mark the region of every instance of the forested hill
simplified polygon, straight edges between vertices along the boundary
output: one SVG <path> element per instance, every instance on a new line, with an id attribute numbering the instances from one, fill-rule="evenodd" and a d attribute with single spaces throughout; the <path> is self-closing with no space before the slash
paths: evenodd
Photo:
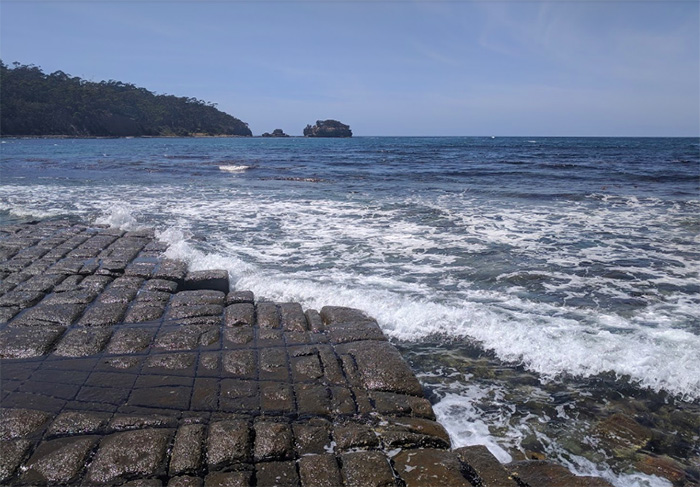
<path id="1" fill-rule="evenodd" d="M 192 98 L 178 97 L 170 95 L 157 95 L 143 88 L 113 80 L 98 82 L 90 82 L 77 77 L 72 77 L 61 71 L 46 74 L 36 66 L 13 63 L 13 67 L 7 66 L 0 61 L 0 133 L 7 136 L 14 135 L 124 136 L 253 135 L 245 122 L 216 109 L 214 105 Z"/>

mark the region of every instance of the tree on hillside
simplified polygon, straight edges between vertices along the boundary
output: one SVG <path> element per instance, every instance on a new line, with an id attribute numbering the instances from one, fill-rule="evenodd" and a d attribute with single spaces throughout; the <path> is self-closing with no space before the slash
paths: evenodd
<path id="1" fill-rule="evenodd" d="M 184 136 L 198 134 L 251 136 L 251 132 L 246 123 L 217 109 L 215 105 L 197 99 L 170 95 L 157 95 L 144 88 L 114 80 L 98 82 L 90 82 L 77 77 L 72 77 L 60 70 L 47 75 L 37 66 L 14 63 L 10 68 L 0 61 L 0 134 L 7 135 L 129 136 L 156 135 L 173 135 Z"/>

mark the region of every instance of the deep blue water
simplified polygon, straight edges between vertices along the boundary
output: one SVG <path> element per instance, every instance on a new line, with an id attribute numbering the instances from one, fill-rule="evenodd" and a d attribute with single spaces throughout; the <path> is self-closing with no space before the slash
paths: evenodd
<path id="1" fill-rule="evenodd" d="M 115 181 L 153 184 L 181 181 L 184 176 L 206 180 L 210 184 L 220 176 L 219 165 L 253 165 L 256 171 L 241 175 L 243 181 L 256 181 L 262 178 L 321 178 L 330 183 L 330 190 L 360 190 L 396 191 L 396 183 L 404 184 L 406 190 L 424 190 L 448 192 L 468 190 L 477 194 L 496 194 L 501 197 L 548 198 L 577 198 L 603 190 L 612 194 L 696 198 L 698 189 L 698 141 L 691 138 L 434 138 L 363 137 L 348 139 L 69 139 L 6 140 L 3 148 L 4 176 L 11 179 L 41 169 L 43 177 L 67 178 L 76 181 Z"/>
<path id="2" fill-rule="evenodd" d="M 633 477 L 613 460 L 588 462 L 568 448 L 553 430 L 541 429 L 518 410 L 523 377 L 535 377 L 542 405 L 565 389 L 581 394 L 562 406 L 578 412 L 583 444 L 594 415 L 586 416 L 583 397 L 596 397 L 605 404 L 613 391 L 694 407 L 700 398 L 700 140 L 693 138 L 357 138 L 348 139 L 260 138 L 166 139 L 3 139 L 0 172 L 0 222 L 68 216 L 129 228 L 147 226 L 157 228 L 171 255 L 188 260 L 192 268 L 226 267 L 236 286 L 275 300 L 296 300 L 311 308 L 331 304 L 359 307 L 376 317 L 388 335 L 398 340 L 423 381 L 456 445 L 484 442 L 505 461 L 526 449 L 528 435 L 541 432 L 540 446 L 578 472 L 597 470 L 620 485 L 668 485 L 653 478 Z M 511 371 L 508 380 L 478 375 L 472 364 L 486 359 L 492 368 Z M 491 407 L 474 407 L 486 397 Z"/>

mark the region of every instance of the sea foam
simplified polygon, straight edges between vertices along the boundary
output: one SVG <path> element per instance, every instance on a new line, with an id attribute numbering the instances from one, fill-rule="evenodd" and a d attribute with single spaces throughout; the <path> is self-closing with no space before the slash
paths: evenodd
<path id="1" fill-rule="evenodd" d="M 424 211 L 426 220 L 408 218 L 408 207 L 325 200 L 278 200 L 236 188 L 222 195 L 208 191 L 205 199 L 195 187 L 163 186 L 146 193 L 127 185 L 102 189 L 48 186 L 38 187 L 6 186 L 12 212 L 31 214 L 62 212 L 88 216 L 99 213 L 95 221 L 128 229 L 154 224 L 170 247 L 167 256 L 185 259 L 193 269 L 224 267 L 237 288 L 249 288 L 259 296 L 282 301 L 295 300 L 315 309 L 330 304 L 361 308 L 376 318 L 389 337 L 412 342 L 436 335 L 478 342 L 506 362 L 521 364 L 549 381 L 564 375 L 587 377 L 610 372 L 656 391 L 663 390 L 691 401 L 700 398 L 700 336 L 691 323 L 697 323 L 696 299 L 681 292 L 658 294 L 651 280 L 680 288 L 696 282 L 690 250 L 681 248 L 671 256 L 650 248 L 638 266 L 631 265 L 627 251 L 614 238 L 578 249 L 566 242 L 575 238 L 575 226 L 586 225 L 588 233 L 607 230 L 623 216 L 633 233 L 638 220 L 661 225 L 646 207 L 621 214 L 590 211 L 568 228 L 566 221 L 575 217 L 570 210 L 487 212 L 472 211 L 473 202 L 459 195 L 461 210 L 454 199 L 412 200 L 411 212 Z M 482 289 L 466 278 L 490 261 L 494 249 L 502 248 L 525 258 L 546 258 L 552 268 L 539 270 L 540 275 L 512 270 L 493 276 L 500 286 Z M 632 293 L 649 293 L 645 305 L 623 314 L 590 306 L 570 305 L 565 303 L 599 299 L 626 299 Z M 612 279 L 579 271 L 585 262 L 634 275 L 649 260 L 648 279 Z M 563 302 L 548 303 L 528 298 L 528 288 L 540 285 L 565 297 Z M 559 245 L 542 244 L 543 232 L 556 236 Z M 103 195 L 98 201 L 90 196 L 96 191 Z M 193 237 L 204 232 L 206 241 Z M 588 296 L 591 289 L 601 296 Z M 669 240 L 665 245 L 682 245 Z"/>
<path id="2" fill-rule="evenodd" d="M 435 302 L 425 298 L 410 297 L 420 288 L 386 277 L 345 275 L 335 272 L 333 281 L 324 281 L 303 272 L 282 275 L 268 272 L 232 253 L 204 253 L 193 248 L 180 233 L 170 230 L 159 235 L 171 244 L 167 257 L 183 259 L 195 269 L 222 267 L 228 270 L 237 289 L 252 289 L 259 296 L 280 301 L 299 301 L 306 307 L 318 308 L 330 304 L 360 308 L 374 316 L 388 335 L 400 340 L 414 341 L 436 336 L 475 340 L 507 362 L 518 363 L 537 373 L 545 380 L 553 380 L 564 374 L 585 377 L 611 372 L 656 391 L 664 390 L 690 400 L 700 399 L 700 336 L 681 329 L 661 329 L 645 326 L 619 316 L 532 303 L 508 294 L 496 292 L 474 291 L 465 295 L 473 297 L 460 302 Z M 593 326 L 596 321 L 608 323 L 608 327 L 624 329 L 625 333 L 616 333 Z"/>
<path id="3" fill-rule="evenodd" d="M 602 381 L 601 388 L 634 384 L 690 400 L 700 399 L 698 232 L 700 226 L 695 165 L 668 167 L 670 180 L 656 181 L 664 162 L 658 150 L 685 150 L 675 141 L 621 141 L 628 149 L 610 152 L 609 141 L 538 139 L 537 144 L 500 139 L 484 143 L 472 140 L 355 140 L 309 149 L 308 140 L 293 141 L 288 152 L 269 151 L 257 140 L 131 140 L 127 151 L 122 141 L 61 141 L 59 148 L 41 149 L 41 143 L 13 141 L 4 155 L 13 158 L 0 185 L 0 211 L 23 218 L 76 217 L 129 230 L 148 225 L 169 245 L 167 256 L 186 260 L 191 269 L 225 268 L 237 289 L 248 288 L 259 296 L 279 301 L 295 300 L 315 309 L 329 304 L 357 307 L 376 317 L 385 333 L 411 350 L 436 339 L 486 350 L 507 368 L 535 372 L 541 387 Z M 508 411 L 469 410 L 460 400 L 499 399 L 511 408 L 505 389 L 463 390 L 458 387 L 437 398 L 436 408 L 457 445 L 485 441 L 502 460 L 509 441 L 516 446 L 525 432 L 511 425 L 503 426 L 490 445 L 487 428 L 506 424 Z M 615 485 L 666 485 L 640 476 Z M 259 166 L 261 178 L 222 177 L 222 172 L 237 175 Z M 285 180 L 304 181 L 324 175 L 324 184 L 289 184 Z M 454 378 L 454 386 L 469 385 L 469 378 Z M 459 414 L 472 418 L 473 428 L 459 421 Z M 607 153 L 606 160 L 590 154 L 590 148 Z M 695 141 L 686 158 L 698 157 Z M 586 471 L 581 460 L 569 468 Z M 106 150 L 111 161 L 98 159 Z M 555 414 L 570 414 L 560 407 Z M 607 385 L 616 375 L 621 381 Z"/>
<path id="4" fill-rule="evenodd" d="M 146 228 L 144 224 L 139 224 L 135 215 L 136 211 L 133 207 L 127 204 L 115 204 L 102 214 L 95 219 L 95 223 L 102 224 L 121 229 L 121 230 L 130 231 Z"/>
<path id="5" fill-rule="evenodd" d="M 220 171 L 235 173 L 238 172 L 243 172 L 247 170 L 252 168 L 252 166 L 246 165 L 220 165 L 218 167 Z"/>

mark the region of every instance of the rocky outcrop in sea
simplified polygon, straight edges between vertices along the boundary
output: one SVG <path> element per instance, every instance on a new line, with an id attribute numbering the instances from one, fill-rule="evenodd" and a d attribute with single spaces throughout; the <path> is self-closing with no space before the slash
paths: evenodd
<path id="1" fill-rule="evenodd" d="M 338 121 L 334 120 L 323 120 L 325 121 L 318 120 L 314 126 L 307 125 L 303 132 L 304 137 L 352 137 L 352 132 L 349 126 Z"/>
<path id="2" fill-rule="evenodd" d="M 274 129 L 272 133 L 266 132 L 262 134 L 262 137 L 289 137 L 289 135 L 285 133 L 282 129 Z"/>

